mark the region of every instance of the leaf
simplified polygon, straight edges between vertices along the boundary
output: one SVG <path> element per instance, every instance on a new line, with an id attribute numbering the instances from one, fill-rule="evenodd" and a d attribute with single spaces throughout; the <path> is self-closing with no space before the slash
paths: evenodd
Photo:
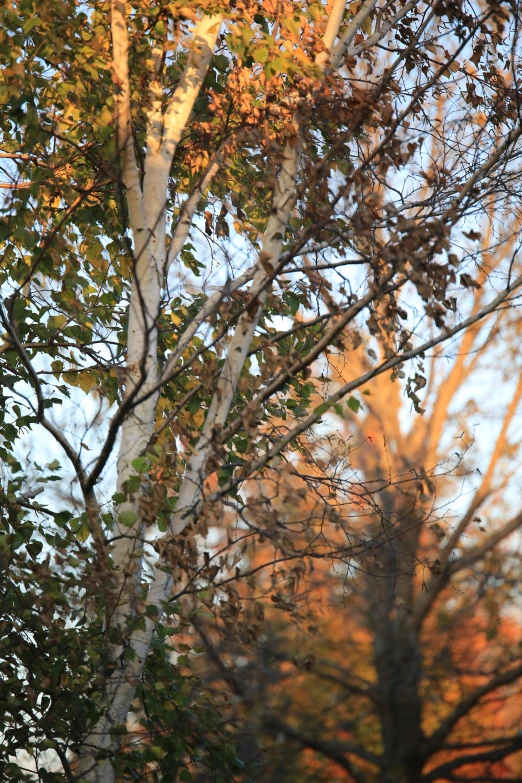
<path id="1" fill-rule="evenodd" d="M 327 402 L 325 402 L 320 405 L 314 409 L 314 413 L 319 416 L 321 415 L 329 409 L 329 406 Z"/>
<path id="2" fill-rule="evenodd" d="M 33 16 L 26 20 L 23 25 L 22 29 L 24 34 L 26 35 L 35 27 L 41 24 L 41 19 L 35 16 Z"/>
<path id="3" fill-rule="evenodd" d="M 54 518 L 55 523 L 61 528 L 65 528 L 67 524 L 72 518 L 72 514 L 68 511 L 65 510 L 58 513 Z"/>
<path id="4" fill-rule="evenodd" d="M 204 421 L 205 417 L 204 411 L 200 408 L 193 416 L 193 419 L 198 429 L 200 428 Z"/>
<path id="5" fill-rule="evenodd" d="M 89 527 L 86 521 L 83 521 L 81 525 L 75 534 L 77 539 L 83 544 L 89 537 L 90 533 Z"/>
<path id="6" fill-rule="evenodd" d="M 284 25 L 290 32 L 294 33 L 294 35 L 299 36 L 301 32 L 301 22 L 299 16 L 293 15 L 285 15 L 280 19 Z"/>
<path id="7" fill-rule="evenodd" d="M 270 53 L 269 49 L 265 47 L 261 47 L 256 49 L 253 55 L 255 62 L 264 63 L 268 60 Z"/>
<path id="8" fill-rule="evenodd" d="M 478 290 L 483 287 L 467 273 L 460 274 L 460 283 L 466 288 L 472 288 Z"/>
<path id="9" fill-rule="evenodd" d="M 301 301 L 298 295 L 291 291 L 284 294 L 284 301 L 289 305 L 290 311 L 292 315 L 296 315 L 297 311 L 298 311 L 301 304 Z"/>
<path id="10" fill-rule="evenodd" d="M 352 396 L 348 399 L 347 403 L 348 407 L 355 413 L 357 414 L 361 407 L 361 403 L 356 397 Z"/>
<path id="11" fill-rule="evenodd" d="M 130 528 L 135 524 L 137 520 L 137 516 L 135 512 L 128 510 L 120 513 L 118 517 L 119 521 L 125 526 Z"/>
<path id="12" fill-rule="evenodd" d="M 473 50 L 473 53 L 470 60 L 474 65 L 478 66 L 485 48 L 485 44 L 482 40 Z"/>
<path id="13" fill-rule="evenodd" d="M 131 463 L 132 468 L 139 473 L 143 473 L 147 472 L 150 468 L 150 462 L 148 458 L 142 456 L 134 459 Z"/>

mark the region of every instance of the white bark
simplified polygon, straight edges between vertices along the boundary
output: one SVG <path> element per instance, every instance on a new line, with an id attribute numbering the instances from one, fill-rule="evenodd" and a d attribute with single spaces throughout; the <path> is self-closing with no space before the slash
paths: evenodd
<path id="1" fill-rule="evenodd" d="M 173 158 L 206 76 L 222 21 L 220 16 L 213 15 L 203 18 L 196 24 L 188 62 L 179 84 L 169 104 L 162 121 L 159 115 L 161 114 L 161 95 L 153 95 L 152 122 L 149 128 L 144 184 L 144 201 L 152 251 L 158 271 L 162 273 L 165 267 L 166 206 L 168 178 Z"/>
<path id="2" fill-rule="evenodd" d="M 127 399 L 155 373 L 156 343 L 156 333 L 153 324 L 153 316 L 159 303 L 159 290 L 157 277 L 152 268 L 152 259 L 148 237 L 147 223 L 133 143 L 130 104 L 130 90 L 128 64 L 128 38 L 125 0 L 113 0 L 111 10 L 117 141 L 121 156 L 122 176 L 129 212 L 129 218 L 134 240 L 134 278 L 130 300 L 125 385 Z M 119 605 L 113 608 L 111 623 L 119 626 L 128 612 L 131 599 L 129 585 L 133 584 L 132 572 L 137 570 L 131 566 L 138 561 L 141 549 L 137 542 L 139 535 L 139 523 L 127 529 L 116 520 L 115 525 L 116 542 L 112 554 L 116 569 L 117 584 L 115 588 L 120 595 Z M 151 433 L 151 424 L 154 419 L 154 400 L 150 399 L 129 414 L 122 429 L 122 438 L 118 463 L 118 490 L 122 489 L 124 482 L 130 474 L 131 462 L 140 452 L 134 449 L 145 446 Z M 119 511 L 132 511 L 132 503 L 126 503 Z"/>
<path id="3" fill-rule="evenodd" d="M 171 524 L 171 532 L 175 535 L 181 532 L 201 495 L 206 474 L 206 465 L 213 448 L 213 434 L 222 428 L 225 423 L 262 309 L 268 290 L 263 287 L 278 263 L 289 216 L 295 202 L 295 189 L 300 153 L 300 147 L 287 145 L 279 179 L 276 187 L 272 211 L 265 234 L 259 263 L 253 279 L 253 291 L 257 293 L 251 307 L 246 309 L 239 318 L 233 337 L 228 347 L 226 359 L 207 416 L 201 437 L 187 468 L 177 502 L 176 511 Z"/>
<path id="4" fill-rule="evenodd" d="M 127 417 L 123 426 L 118 466 L 118 488 L 122 489 L 132 472 L 132 461 L 145 450 L 153 431 L 158 388 L 157 367 L 157 328 L 163 275 L 187 238 L 191 220 L 206 185 L 222 162 L 218 157 L 211 165 L 199 188 L 187 201 L 167 256 L 165 249 L 167 184 L 172 160 L 206 75 L 221 23 L 219 16 L 204 17 L 197 23 L 187 67 L 164 115 L 162 116 L 160 75 L 157 71 L 152 87 L 143 195 L 141 191 L 132 138 L 128 65 L 128 46 L 125 0 L 112 0 L 112 21 L 118 143 L 122 151 L 123 175 L 135 248 L 135 279 L 130 300 L 126 377 L 126 396 L 143 397 Z M 302 142 L 301 128 L 296 118 L 296 144 L 287 144 L 258 263 L 232 284 L 235 288 L 253 276 L 250 305 L 239 318 L 200 439 L 184 477 L 171 523 L 170 537 L 182 531 L 200 504 L 209 457 L 214 449 L 214 434 L 224 427 L 273 275 L 279 262 L 287 224 L 296 200 L 296 189 Z M 145 628 L 130 634 L 126 642 L 133 652 L 131 659 L 126 659 L 124 645 L 113 646 L 112 657 L 115 667 L 106 685 L 102 716 L 85 743 L 85 750 L 80 759 L 79 778 L 90 783 L 112 783 L 115 777 L 109 757 L 118 746 L 109 729 L 124 724 L 154 633 L 154 623 L 146 618 Z M 110 625 L 125 633 L 126 622 L 139 612 L 135 587 L 139 585 L 141 546 L 141 526 L 138 502 L 129 500 L 120 510 L 133 510 L 137 521 L 129 528 L 117 523 L 115 534 L 122 537 L 113 546 L 114 566 L 120 580 L 120 597 Z M 345 0 L 335 0 L 323 40 L 326 52 L 317 56 L 316 62 L 326 71 L 345 10 Z M 219 291 L 208 299 L 201 312 L 184 334 L 176 351 L 162 374 L 162 382 L 172 372 L 179 355 L 208 315 L 217 307 L 225 291 Z M 156 606 L 161 614 L 171 591 L 173 574 L 159 567 L 146 602 Z M 376 4 L 376 0 L 367 0 L 344 34 L 342 48 L 350 43 L 357 30 Z"/>
<path id="5" fill-rule="evenodd" d="M 202 434 L 187 468 L 177 500 L 176 510 L 171 519 L 169 537 L 179 534 L 196 515 L 202 495 L 208 460 L 213 451 L 213 437 L 225 424 L 267 293 L 267 285 L 279 261 L 288 220 L 296 200 L 296 190 L 302 140 L 299 125 L 296 121 L 297 135 L 295 145 L 287 144 L 274 194 L 272 210 L 265 233 L 262 248 L 253 278 L 252 293 L 252 306 L 241 315 L 227 351 L 227 355 L 205 423 Z M 325 71 L 330 61 L 330 51 L 337 36 L 345 7 L 345 0 L 336 0 L 323 39 L 327 53 L 325 58 L 321 52 L 316 61 Z M 164 570 L 158 570 L 148 596 L 148 602 L 153 604 L 161 611 L 170 594 L 174 576 Z M 370 7 L 362 14 L 357 14 L 361 24 L 370 12 Z M 166 369 L 172 370 L 177 359 L 173 356 Z"/>
<path id="6" fill-rule="evenodd" d="M 167 184 L 173 157 L 206 75 L 221 23 L 219 16 L 204 17 L 196 24 L 191 51 L 185 72 L 165 114 L 162 119 L 159 74 L 153 86 L 143 195 L 133 146 L 128 65 L 128 38 L 125 0 L 112 0 L 111 10 L 117 139 L 122 161 L 122 179 L 125 189 L 134 244 L 134 280 L 130 297 L 125 384 L 125 400 L 157 386 L 157 325 L 161 296 L 160 274 L 165 268 L 165 243 Z M 101 707 L 102 716 L 86 740 L 79 761 L 79 778 L 90 783 L 112 783 L 115 775 L 109 757 L 118 744 L 109 730 L 125 723 L 138 679 L 143 667 L 155 625 L 146 619 L 145 630 L 132 633 L 133 659 L 124 658 L 125 644 L 111 645 L 110 653 L 115 668 L 107 683 Z M 128 527 L 115 520 L 115 540 L 112 551 L 116 579 L 114 589 L 116 603 L 108 625 L 120 631 L 124 642 L 127 621 L 136 615 L 141 559 L 142 524 L 139 518 L 139 500 L 127 500 L 117 511 L 132 511 L 136 516 L 135 524 Z M 133 471 L 131 462 L 144 451 L 153 433 L 157 396 L 155 392 L 135 406 L 127 416 L 123 425 L 118 462 L 117 488 L 120 492 Z"/>
<path id="7" fill-rule="evenodd" d="M 179 219 L 172 237 L 168 250 L 165 273 L 167 273 L 170 267 L 181 251 L 188 237 L 195 213 L 204 193 L 223 164 L 232 146 L 232 141 L 223 145 L 212 158 L 198 185 L 190 195 L 180 211 Z"/>
<path id="8" fill-rule="evenodd" d="M 181 356 L 200 327 L 216 310 L 222 300 L 251 280 L 255 272 L 255 267 L 252 267 L 237 278 L 227 281 L 223 287 L 217 290 L 206 299 L 200 310 L 180 337 L 175 350 L 170 356 L 163 370 L 158 383 L 162 385 L 168 382 L 175 371 L 178 362 Z"/>
<path id="9" fill-rule="evenodd" d="M 206 475 L 206 466 L 213 449 L 213 434 L 223 428 L 231 406 L 237 386 L 268 291 L 267 285 L 279 261 L 288 221 L 296 201 L 296 189 L 302 145 L 302 135 L 298 117 L 296 120 L 296 137 L 293 144 L 287 142 L 279 176 L 274 193 L 272 210 L 264 236 L 262 248 L 253 281 L 253 304 L 241 315 L 227 351 L 227 355 L 199 442 L 191 459 L 182 483 L 171 525 L 171 532 L 174 536 L 181 532 L 197 508 Z M 325 71 L 330 59 L 330 52 L 339 31 L 346 5 L 345 0 L 336 0 L 329 18 L 323 39 L 325 51 L 317 55 L 316 62 Z M 357 30 L 376 4 L 376 0 L 368 0 L 351 24 L 351 30 L 357 20 Z M 348 44 L 353 37 L 347 36 Z"/>
<path id="10" fill-rule="evenodd" d="M 377 0 L 365 0 L 357 12 L 344 31 L 332 53 L 331 60 L 331 64 L 336 66 L 340 63 L 348 48 L 350 46 L 356 35 L 377 4 Z"/>
<path id="11" fill-rule="evenodd" d="M 280 259 L 286 227 L 296 199 L 296 189 L 301 150 L 301 133 L 297 123 L 298 132 L 295 145 L 287 144 L 279 178 L 275 189 L 272 212 L 265 233 L 262 249 L 253 279 L 252 292 L 252 306 L 241 315 L 227 352 L 226 358 L 201 436 L 187 468 L 177 500 L 176 510 L 171 519 L 169 535 L 178 535 L 194 517 L 200 502 L 207 470 L 207 462 L 213 450 L 213 435 L 223 427 L 231 407 L 237 386 L 267 292 L 267 284 Z M 154 604 L 160 612 L 171 591 L 173 575 L 159 569 L 149 591 L 148 602 Z M 345 0 L 336 0 L 325 32 L 324 43 L 329 53 L 338 33 L 345 7 Z M 316 61 L 325 71 L 330 60 L 319 54 Z M 360 26 L 372 9 L 368 7 L 358 18 Z"/>
<path id="12" fill-rule="evenodd" d="M 213 450 L 213 434 L 223 427 L 230 409 L 241 372 L 260 316 L 267 291 L 264 285 L 270 274 L 277 265 L 289 216 L 295 202 L 295 189 L 299 160 L 299 148 L 288 145 L 274 196 L 273 208 L 264 237 L 263 247 L 254 277 L 252 289 L 254 293 L 252 309 L 247 309 L 239 318 L 235 332 L 229 345 L 226 358 L 201 436 L 187 467 L 178 496 L 175 513 L 171 516 L 169 536 L 178 535 L 194 517 L 199 505 L 207 472 L 207 462 Z M 163 570 L 158 570 L 149 592 L 147 602 L 155 605 L 159 612 L 163 611 L 164 602 L 168 600 L 175 575 Z"/>
<path id="13" fill-rule="evenodd" d="M 316 55 L 315 62 L 323 68 L 326 66 L 330 59 L 332 49 L 342 23 L 343 16 L 346 9 L 346 0 L 335 0 L 329 16 L 323 39 L 324 50 Z"/>
<path id="14" fill-rule="evenodd" d="M 143 196 L 141 192 L 131 135 L 128 79 L 127 32 L 124 13 L 125 2 L 114 0 L 113 19 L 116 11 L 119 25 L 114 32 L 114 47 L 115 65 L 122 73 L 121 79 L 127 88 L 121 100 L 125 108 L 127 148 L 133 150 L 124 159 L 124 183 L 133 182 L 132 192 L 127 185 L 129 212 L 131 198 L 141 202 L 140 216 L 145 216 L 146 231 L 142 231 L 142 223 L 135 222 L 131 213 L 131 226 L 135 240 L 135 277 L 130 299 L 126 370 L 126 395 L 133 395 L 138 386 L 142 394 L 157 386 L 157 321 L 159 314 L 161 291 L 160 273 L 165 267 L 166 202 L 168 178 L 173 157 L 206 75 L 221 22 L 218 16 L 205 17 L 196 25 L 191 52 L 185 71 L 167 109 L 164 120 L 161 116 L 161 87 L 158 74 L 152 86 L 152 103 L 147 138 L 147 149 Z M 125 483 L 133 472 L 132 461 L 145 450 L 153 432 L 157 397 L 156 391 L 133 408 L 123 424 L 118 463 L 118 491 L 122 491 Z M 129 612 L 132 589 L 132 573 L 136 572 L 140 561 L 142 529 L 137 502 L 126 501 L 117 512 L 130 511 L 136 514 L 136 523 L 130 527 L 115 522 L 116 542 L 113 549 L 113 558 L 116 567 L 128 582 L 129 589 L 123 589 L 122 599 L 114 617 L 114 625 L 121 626 Z M 136 235 L 145 235 L 145 242 L 137 243 Z"/>

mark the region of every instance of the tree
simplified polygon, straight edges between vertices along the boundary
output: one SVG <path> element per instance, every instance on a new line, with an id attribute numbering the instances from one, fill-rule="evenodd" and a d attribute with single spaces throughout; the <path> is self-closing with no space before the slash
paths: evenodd
<path id="1" fill-rule="evenodd" d="M 464 320 L 459 313 L 460 297 L 475 286 L 477 222 L 493 201 L 503 214 L 519 212 L 518 9 L 503 3 L 408 2 L 404 3 L 235 0 L 231 3 L 102 2 L 8 0 L 1 8 L 3 208 L 2 223 L 2 412 L 4 597 L 9 621 L 2 661 L 4 681 L 12 691 L 4 703 L 5 758 L 25 749 L 37 762 L 46 747 L 58 755 L 65 779 L 103 782 L 166 771 L 170 780 L 203 762 L 227 776 L 236 764 L 226 739 L 216 748 L 201 700 L 195 735 L 170 654 L 188 618 L 179 599 L 241 578 L 242 529 L 222 530 L 223 510 L 232 507 L 244 521 L 253 483 L 278 460 L 290 460 L 326 412 L 366 382 L 391 371 L 401 378 L 407 362 L 414 361 L 420 379 L 424 354 L 509 303 L 522 283 L 508 265 L 492 286 L 486 277 L 484 305 Z M 322 384 L 310 374 L 313 363 L 379 333 L 386 335 L 386 355 L 317 403 Z M 141 716 L 155 743 L 129 745 L 125 739 L 131 715 Z M 407 290 L 419 308 L 420 324 L 408 324 L 397 295 Z M 220 551 L 200 545 L 209 530 L 226 537 Z M 27 431 L 31 447 L 53 452 L 48 462 L 27 454 Z M 236 594 L 230 589 L 221 611 L 234 615 Z M 8 778 L 24 778 L 20 764 L 9 762 Z M 435 332 L 423 335 L 424 318 L 434 318 Z M 175 720 L 165 707 L 176 702 Z"/>
<path id="2" fill-rule="evenodd" d="M 301 532 L 292 539 L 293 552 L 303 560 L 311 541 L 306 531 L 321 529 L 327 557 L 298 573 L 284 562 L 264 585 L 266 593 L 281 596 L 264 620 L 260 645 L 242 650 L 230 626 L 205 622 L 202 635 L 210 655 L 205 676 L 212 682 L 216 677 L 240 697 L 238 744 L 244 759 L 258 771 L 256 780 L 365 781 L 484 781 L 519 780 L 522 773 L 520 690 L 522 685 L 521 628 L 518 607 L 522 582 L 519 534 L 522 523 L 519 489 L 520 442 L 516 425 L 521 411 L 522 385 L 518 345 L 520 325 L 517 315 L 505 309 L 488 329 L 472 327 L 455 343 L 430 354 L 426 387 L 414 404 L 425 407 L 423 418 L 404 414 L 404 386 L 383 375 L 369 382 L 361 399 L 318 439 L 308 441 L 304 459 L 284 477 L 273 476 L 263 492 L 279 498 L 279 518 L 287 529 Z M 331 360 L 329 378 L 333 386 L 363 372 L 370 362 L 364 347 Z M 484 233 L 480 284 L 502 261 L 487 250 L 508 228 L 491 219 Z M 480 309 L 484 290 L 475 289 L 468 305 L 472 312 Z M 249 553 L 252 563 L 266 561 L 267 555 L 259 547 Z M 337 517 L 337 534 L 320 522 Z M 484 386 L 484 378 L 495 378 L 496 395 Z"/>

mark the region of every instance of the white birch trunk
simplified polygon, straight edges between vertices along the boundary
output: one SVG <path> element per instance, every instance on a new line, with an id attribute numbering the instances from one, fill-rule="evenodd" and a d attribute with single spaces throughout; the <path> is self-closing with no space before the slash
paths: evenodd
<path id="1" fill-rule="evenodd" d="M 267 293 L 267 284 L 280 259 L 286 227 L 294 205 L 301 151 L 301 131 L 296 122 L 298 132 L 296 145 L 287 144 L 279 178 L 276 184 L 272 211 L 265 233 L 261 252 L 253 280 L 252 293 L 253 307 L 246 310 L 240 317 L 234 334 L 227 350 L 227 355 L 200 439 L 195 449 L 184 476 L 178 497 L 175 512 L 171 517 L 169 536 L 178 535 L 197 514 L 207 473 L 207 463 L 214 449 L 213 437 L 225 424 Z M 323 39 L 327 51 L 317 55 L 316 62 L 325 71 L 330 60 L 330 53 L 339 31 L 346 4 L 344 0 L 335 1 Z M 170 594 L 175 575 L 159 568 L 148 594 L 148 603 L 154 604 L 160 613 Z M 345 36 L 347 46 L 352 40 L 356 33 L 376 4 L 376 0 L 368 0 L 349 25 L 349 34 Z M 171 370 L 171 361 L 166 368 Z"/>
<path id="2" fill-rule="evenodd" d="M 157 320 L 159 316 L 162 281 L 160 277 L 166 265 L 166 206 L 168 178 L 173 157 L 206 75 L 221 23 L 220 16 L 205 17 L 196 25 L 189 62 L 166 112 L 162 118 L 159 78 L 152 84 L 152 106 L 147 138 L 147 151 L 143 195 L 139 192 L 146 228 L 146 233 L 131 219 L 132 235 L 136 236 L 135 228 L 147 236 L 143 250 L 136 245 L 135 277 L 130 299 L 126 370 L 126 395 L 140 395 L 157 386 Z M 138 500 L 126 502 L 117 510 L 135 513 L 136 521 L 131 527 L 115 522 L 116 541 L 113 550 L 114 563 L 122 581 L 121 599 L 112 619 L 115 627 L 122 627 L 132 607 L 136 581 L 134 577 L 139 571 L 143 532 Z M 153 432 L 157 397 L 156 392 L 133 408 L 123 424 L 118 463 L 118 491 L 123 491 L 125 483 L 133 473 L 132 461 L 145 451 Z M 135 160 L 125 160 L 125 168 L 134 172 L 139 185 Z M 121 58 L 127 63 L 127 45 L 121 53 Z M 133 136 L 127 137 L 131 146 Z"/>
<path id="3" fill-rule="evenodd" d="M 160 277 L 166 266 L 165 242 L 167 185 L 172 159 L 206 75 L 221 23 L 219 16 L 204 17 L 196 26 L 187 68 L 164 116 L 161 109 L 161 97 L 154 83 L 153 89 L 143 195 L 133 147 L 128 64 L 128 41 L 125 0 L 111 0 L 117 138 L 122 162 L 122 179 L 125 189 L 134 244 L 134 279 L 130 297 L 125 384 L 125 400 L 142 395 L 157 385 L 157 326 L 163 281 Z M 137 682 L 143 667 L 155 625 L 146 619 L 144 630 L 133 633 L 125 642 L 127 622 L 137 613 L 137 591 L 140 586 L 140 573 L 143 525 L 140 519 L 139 496 L 125 501 L 116 512 L 131 511 L 137 520 L 129 527 L 115 520 L 115 540 L 112 550 L 115 580 L 113 587 L 115 606 L 111 608 L 109 627 L 119 632 L 122 642 L 110 646 L 110 656 L 115 668 L 107 682 L 101 707 L 102 715 L 86 740 L 79 761 L 79 778 L 88 783 L 112 783 L 115 777 L 110 758 L 119 743 L 110 730 L 125 724 Z M 146 449 L 154 429 L 157 395 L 156 391 L 131 409 L 123 424 L 117 470 L 117 489 L 122 492 L 133 471 L 132 462 Z M 124 655 L 128 643 L 132 643 L 133 657 L 129 660 Z"/>
<path id="4" fill-rule="evenodd" d="M 123 164 L 122 177 L 126 192 L 130 221 L 134 239 L 135 277 L 130 300 L 125 388 L 126 398 L 158 388 L 157 347 L 157 323 L 164 275 L 186 238 L 197 202 L 196 197 L 187 205 L 187 219 L 182 222 L 168 257 L 165 250 L 167 185 L 172 160 L 206 75 L 221 23 L 219 16 L 204 17 L 196 25 L 188 64 L 166 112 L 162 113 L 160 76 L 152 87 L 143 194 L 133 148 L 128 67 L 128 43 L 125 0 L 112 0 L 112 24 L 117 135 Z M 251 306 L 239 318 L 207 417 L 202 434 L 183 479 L 169 535 L 180 533 L 196 512 L 201 499 L 208 461 L 214 447 L 214 436 L 225 424 L 264 303 L 271 277 L 279 262 L 287 223 L 294 206 L 302 140 L 298 122 L 297 144 L 287 144 L 260 256 L 253 275 Z M 122 644 L 113 645 L 111 652 L 114 669 L 107 682 L 102 707 L 104 713 L 85 742 L 79 765 L 79 778 L 87 783 L 114 783 L 114 773 L 110 758 L 119 745 L 110 730 L 125 724 L 133 696 L 153 637 L 155 624 L 147 618 L 143 630 L 126 633 L 126 622 L 137 615 L 137 589 L 140 585 L 142 524 L 139 517 L 138 498 L 124 502 L 118 511 L 133 511 L 137 521 L 129 527 L 116 522 L 113 555 L 118 597 L 109 625 L 122 634 Z M 122 490 L 132 472 L 132 461 L 145 450 L 153 432 L 157 395 L 156 391 L 133 408 L 123 424 L 118 464 L 118 490 Z M 346 0 L 335 0 L 323 39 L 326 51 L 317 56 L 317 64 L 326 70 L 342 21 Z M 158 568 L 146 602 L 156 605 L 161 614 L 171 591 L 173 574 Z M 350 23 L 335 53 L 336 57 L 350 44 L 359 28 L 376 4 L 376 0 L 367 0 Z M 203 320 L 203 316 L 194 322 L 182 339 L 186 345 Z M 219 303 L 222 293 L 216 292 L 202 312 L 211 312 Z M 124 655 L 127 645 L 134 651 L 130 659 Z M 173 366 L 170 361 L 161 380 L 167 377 Z M 251 279 L 252 273 L 247 271 L 242 280 Z"/>
<path id="5" fill-rule="evenodd" d="M 199 442 L 187 468 L 177 501 L 176 510 L 171 523 L 171 533 L 177 536 L 196 512 L 206 476 L 206 466 L 213 449 L 213 434 L 223 428 L 229 412 L 237 386 L 268 291 L 267 284 L 280 259 L 286 227 L 296 200 L 295 196 L 302 145 L 302 136 L 298 116 L 296 122 L 297 136 L 295 144 L 287 143 L 279 177 L 275 189 L 272 210 L 264 236 L 259 262 L 254 276 L 252 290 L 256 303 L 253 308 L 249 308 L 241 315 L 227 351 L 227 355 Z M 325 71 L 331 58 L 331 50 L 339 32 L 347 0 L 335 0 L 323 38 L 324 51 L 317 55 L 316 63 Z M 377 0 L 367 0 L 350 23 L 343 37 L 343 46 L 349 45 L 360 27 L 376 5 Z M 340 56 L 338 47 L 336 56 Z"/>

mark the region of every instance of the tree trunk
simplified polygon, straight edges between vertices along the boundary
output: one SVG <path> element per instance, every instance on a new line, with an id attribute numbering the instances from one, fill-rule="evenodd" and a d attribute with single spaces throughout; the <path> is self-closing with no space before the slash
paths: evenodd
<path id="1" fill-rule="evenodd" d="M 383 574 L 382 578 L 369 578 L 367 586 L 371 609 L 370 623 L 374 641 L 374 655 L 377 678 L 376 688 L 383 746 L 382 783 L 418 783 L 424 762 L 424 736 L 421 723 L 421 700 L 419 690 L 422 668 L 422 659 L 419 639 L 413 623 L 411 611 L 415 557 L 420 530 L 420 521 L 413 502 L 401 498 L 401 504 L 387 493 L 382 506 L 384 513 L 382 537 L 384 544 L 377 557 Z"/>
<path id="2" fill-rule="evenodd" d="M 149 396 L 131 408 L 123 424 L 118 466 L 118 490 L 125 490 L 125 483 L 133 472 L 132 462 L 144 452 L 154 430 L 158 375 L 157 357 L 158 319 L 164 275 L 173 258 L 165 249 L 167 183 L 174 154 L 191 114 L 208 69 L 222 20 L 220 16 L 203 16 L 198 20 L 192 38 L 187 65 L 166 111 L 162 111 L 161 57 L 153 50 L 155 76 L 151 82 L 144 183 L 141 189 L 133 141 L 128 56 L 127 6 L 125 0 L 111 0 L 116 132 L 120 157 L 122 183 L 124 187 L 134 241 L 134 280 L 129 308 L 129 323 L 125 385 L 125 399 L 138 399 L 149 391 Z M 143 630 L 131 630 L 140 598 L 143 521 L 140 517 L 140 492 L 124 501 L 116 511 L 121 520 L 115 520 L 115 540 L 112 550 L 115 600 L 109 616 L 109 629 L 116 634 L 116 641 L 108 644 L 110 661 L 114 668 L 106 683 L 98 721 L 87 738 L 80 754 L 79 778 L 90 783 L 114 783 L 114 770 L 111 762 L 119 747 L 119 740 L 154 633 L 154 623 L 147 619 Z M 197 513 L 208 461 L 214 447 L 214 432 L 224 427 L 271 279 L 279 260 L 287 224 L 295 203 L 302 139 L 301 127 L 296 119 L 296 143 L 287 145 L 274 191 L 272 212 L 266 228 L 261 252 L 254 272 L 252 289 L 255 305 L 239 318 L 200 438 L 187 468 L 170 522 L 170 534 L 178 534 Z M 322 70 L 326 69 L 342 21 L 346 0 L 334 0 L 323 40 L 325 50 L 317 55 L 316 62 Z M 175 574 L 158 569 L 148 591 L 147 603 L 155 606 L 160 617 L 171 590 Z M 348 26 L 335 56 L 340 56 L 376 5 L 376 0 L 366 0 Z M 182 224 L 181 237 L 188 235 L 187 225 Z"/>

